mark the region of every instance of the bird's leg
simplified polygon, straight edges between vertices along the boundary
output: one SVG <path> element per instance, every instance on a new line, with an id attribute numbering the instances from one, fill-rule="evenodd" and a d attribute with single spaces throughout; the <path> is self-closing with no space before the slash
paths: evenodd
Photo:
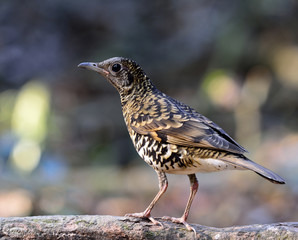
<path id="1" fill-rule="evenodd" d="M 182 216 L 183 217 L 178 218 L 170 217 L 163 217 L 164 220 L 168 220 L 177 223 L 181 223 L 185 225 L 187 229 L 196 232 L 195 229 L 190 226 L 186 221 L 188 217 L 191 205 L 196 194 L 198 190 L 199 184 L 195 174 L 192 174 L 188 175 L 190 182 L 190 195 L 184 212 Z"/>
<path id="2" fill-rule="evenodd" d="M 150 215 L 153 208 L 157 201 L 159 200 L 166 190 L 168 186 L 168 181 L 165 173 L 163 172 L 156 171 L 158 176 L 159 182 L 159 191 L 150 204 L 146 209 L 144 212 L 138 213 L 126 214 L 125 216 L 141 218 L 148 218 L 152 223 L 161 225 L 161 223 L 157 221 L 153 218 Z"/>

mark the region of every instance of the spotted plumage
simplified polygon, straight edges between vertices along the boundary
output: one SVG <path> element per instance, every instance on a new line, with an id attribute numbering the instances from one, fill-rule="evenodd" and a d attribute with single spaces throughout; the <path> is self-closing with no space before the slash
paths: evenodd
<path id="1" fill-rule="evenodd" d="M 273 183 L 283 184 L 284 180 L 279 176 L 271 171 L 250 160 L 243 155 L 247 151 L 227 134 L 224 130 L 207 118 L 188 106 L 174 99 L 159 91 L 152 83 L 141 67 L 131 60 L 119 57 L 115 57 L 99 63 L 82 63 L 78 66 L 98 72 L 108 80 L 118 91 L 120 95 L 124 119 L 133 143 L 138 153 L 144 161 L 152 167 L 157 173 L 159 180 L 159 192 L 144 212 L 131 214 L 128 216 L 148 218 L 154 223 L 158 224 L 158 222 L 150 216 L 151 211 L 155 204 L 166 190 L 168 185 L 166 173 L 175 174 L 185 174 L 189 176 L 191 187 L 191 192 L 184 212 L 181 218 L 164 218 L 174 222 L 183 223 L 188 229 L 192 229 L 190 225 L 186 222 L 192 201 L 198 189 L 198 182 L 194 173 L 201 172 L 214 172 L 228 169 L 251 170 L 255 172 Z"/>

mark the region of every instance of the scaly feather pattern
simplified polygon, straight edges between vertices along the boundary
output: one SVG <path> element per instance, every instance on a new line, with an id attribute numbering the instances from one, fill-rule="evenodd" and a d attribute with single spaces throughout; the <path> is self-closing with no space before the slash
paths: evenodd
<path id="1" fill-rule="evenodd" d="M 247 152 L 243 147 L 234 140 L 221 128 L 216 124 L 190 107 L 166 95 L 158 90 L 152 83 L 140 66 L 130 59 L 115 57 L 99 63 L 82 63 L 78 66 L 86 68 L 97 72 L 103 76 L 118 90 L 121 100 L 123 114 L 130 136 L 137 151 L 143 160 L 154 168 L 158 176 L 160 190 L 145 211 L 140 213 L 129 214 L 128 216 L 144 218 L 148 218 L 155 224 L 160 224 L 150 216 L 151 211 L 155 204 L 165 192 L 168 185 L 166 173 L 179 174 L 185 174 L 189 177 L 191 188 L 191 192 L 184 212 L 181 218 L 173 218 L 165 217 L 165 219 L 184 224 L 190 230 L 196 231 L 186 222 L 188 216 L 191 204 L 198 189 L 198 182 L 194 173 L 201 172 L 211 172 L 229 169 L 250 170 L 255 172 L 273 183 L 284 184 L 284 180 L 279 176 L 268 169 L 246 158 L 243 154 Z"/>

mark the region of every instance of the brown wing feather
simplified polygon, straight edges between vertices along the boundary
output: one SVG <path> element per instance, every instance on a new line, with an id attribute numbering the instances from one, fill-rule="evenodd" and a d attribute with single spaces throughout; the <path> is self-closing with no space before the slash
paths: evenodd
<path id="1" fill-rule="evenodd" d="M 177 110 L 175 105 L 171 105 L 172 114 L 162 114 L 158 117 L 152 117 L 148 112 L 145 114 L 139 113 L 136 115 L 132 116 L 131 126 L 133 130 L 141 134 L 150 135 L 156 140 L 183 146 L 196 147 L 200 147 L 216 149 L 234 152 L 237 153 L 242 153 L 247 151 L 237 143 L 218 126 L 208 119 L 197 113 L 197 115 L 190 118 L 188 114 L 180 113 Z M 168 105 L 166 109 L 169 109 Z"/>

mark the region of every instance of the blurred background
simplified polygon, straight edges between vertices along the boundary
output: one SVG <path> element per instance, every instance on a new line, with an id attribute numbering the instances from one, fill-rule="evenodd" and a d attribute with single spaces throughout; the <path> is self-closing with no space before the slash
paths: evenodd
<path id="1" fill-rule="evenodd" d="M 275 185 L 249 171 L 228 171 L 220 173 L 197 174 L 200 184 L 200 188 L 192 206 L 189 222 L 218 227 L 242 224 L 266 223 L 298 220 L 298 46 L 298 2 L 293 0 L 247 1 L 193 1 L 138 1 L 58 0 L 30 1 L 2 0 L 0 4 L 0 217 L 15 216 L 64 214 L 98 214 L 121 215 L 130 212 L 139 212 L 144 210 L 158 191 L 158 182 L 156 174 L 136 153 L 130 140 L 122 115 L 118 93 L 106 80 L 93 72 L 78 69 L 77 65 L 84 61 L 101 61 L 114 56 L 122 56 L 132 58 L 140 64 L 157 87 L 164 92 L 191 106 L 217 123 L 250 152 L 247 156 L 281 175 L 286 181 L 287 185 Z M 188 177 L 181 175 L 169 175 L 169 189 L 153 210 L 152 216 L 169 215 L 179 217 L 183 212 L 189 193 Z"/>

